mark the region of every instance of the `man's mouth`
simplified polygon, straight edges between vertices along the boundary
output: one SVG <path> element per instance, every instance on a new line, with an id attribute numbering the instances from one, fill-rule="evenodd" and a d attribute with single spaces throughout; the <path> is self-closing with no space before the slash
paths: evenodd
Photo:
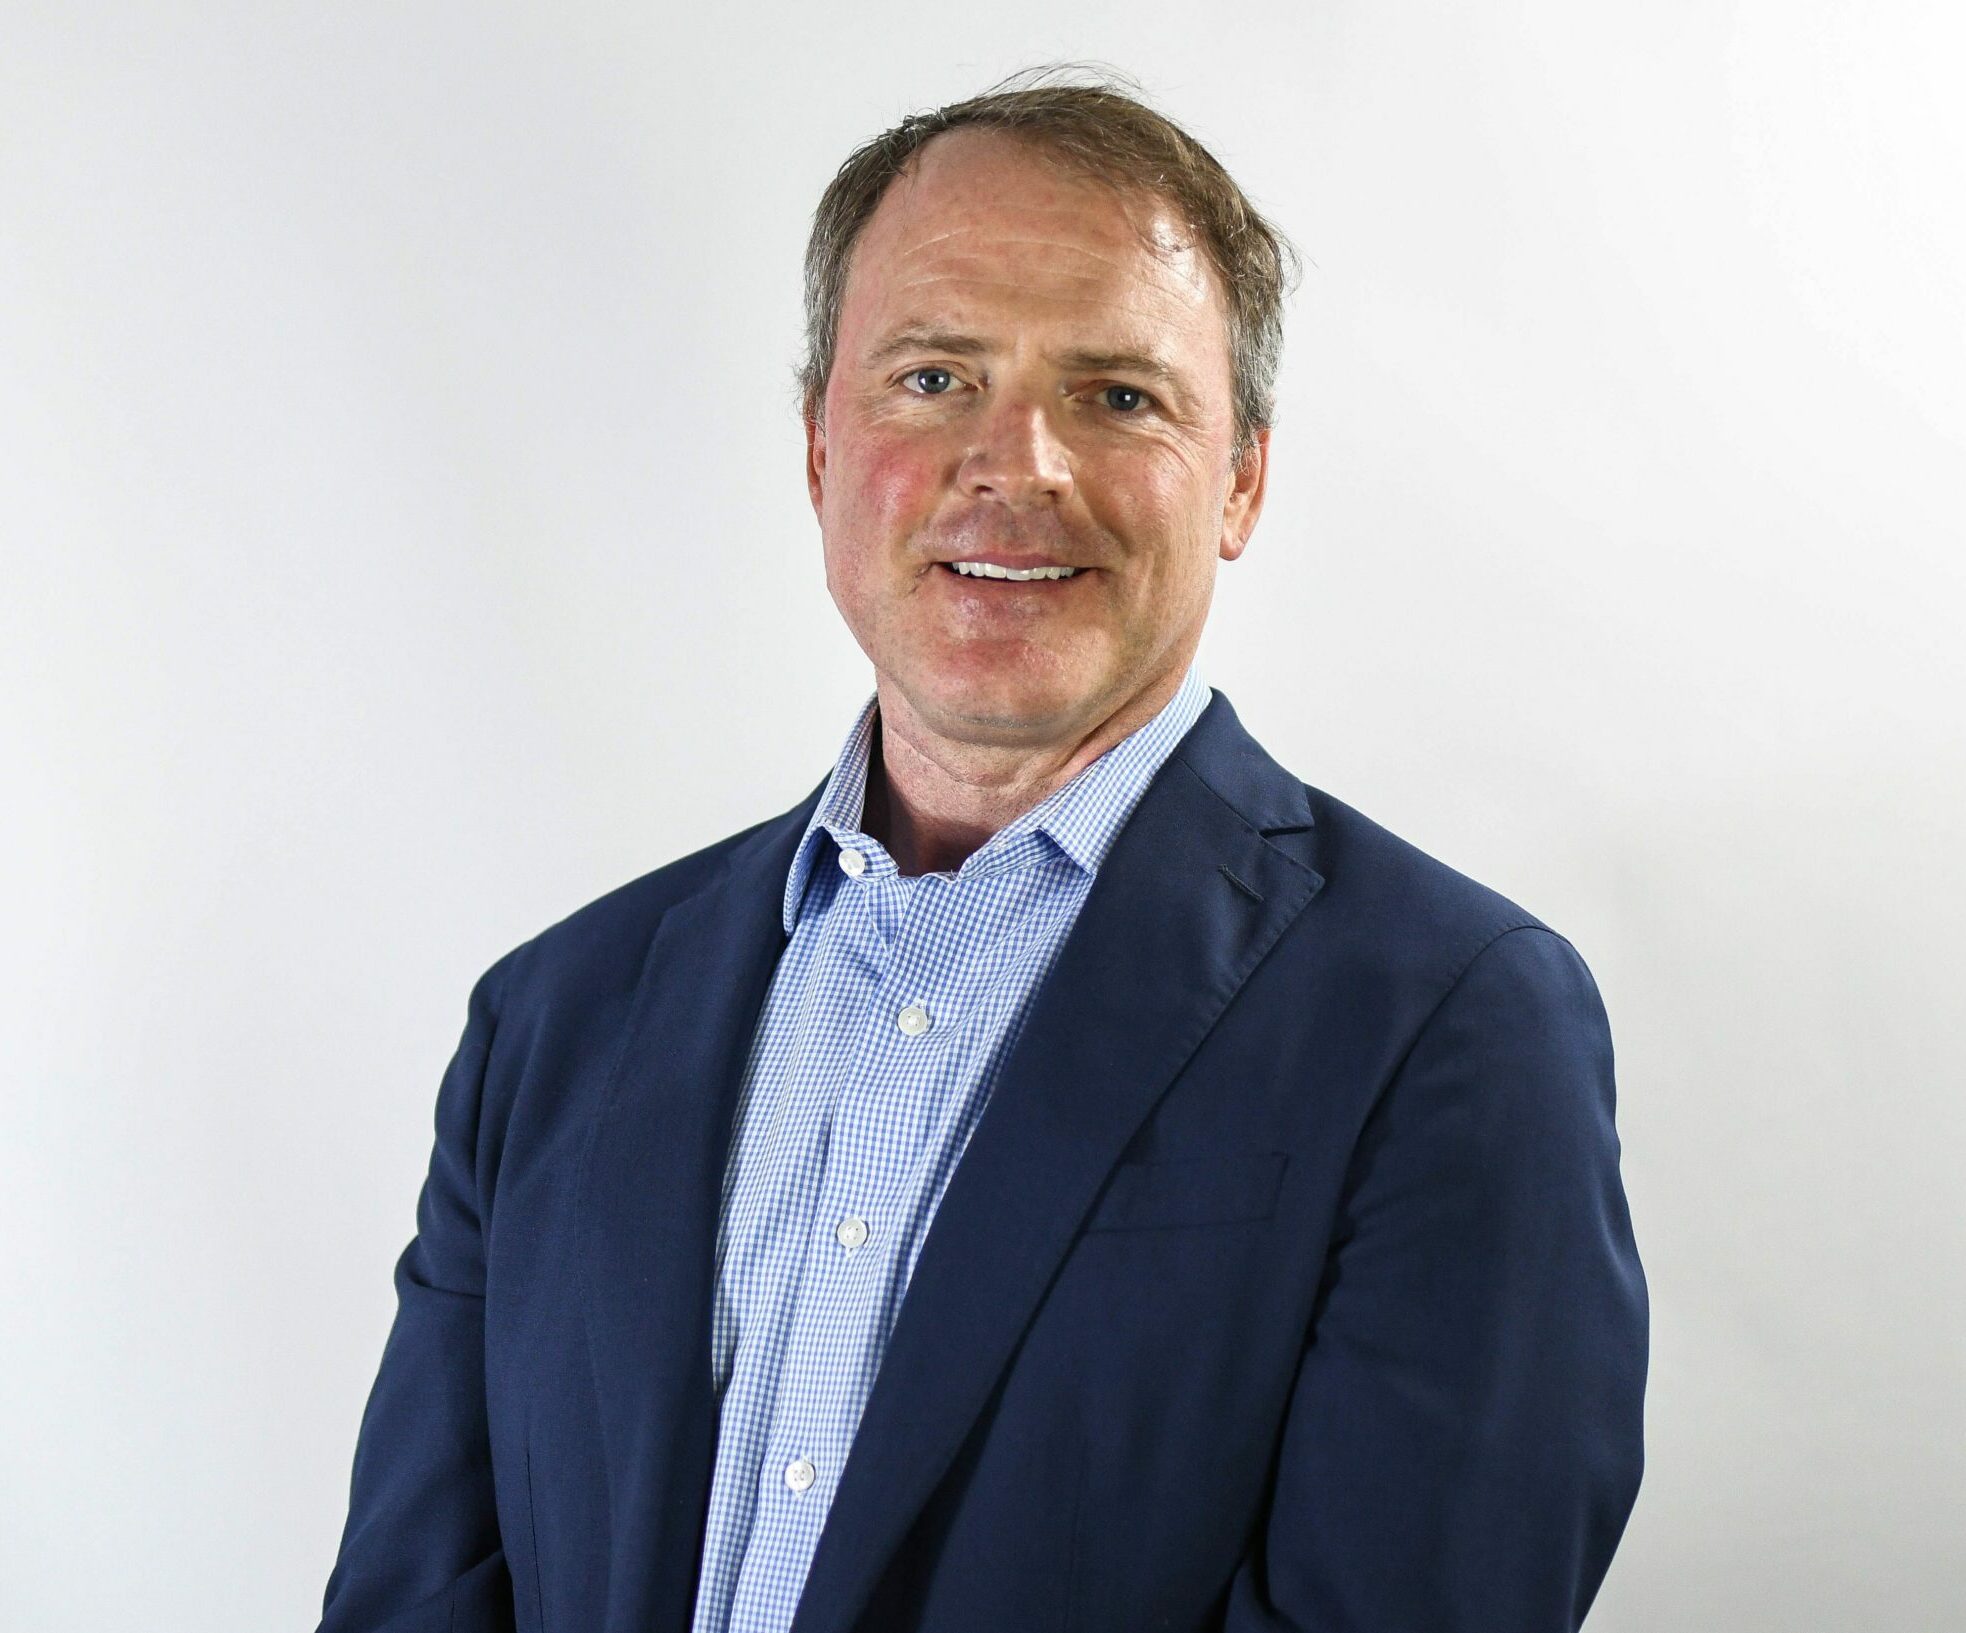
<path id="1" fill-rule="evenodd" d="M 953 561 L 937 563 L 939 567 L 962 576 L 1016 582 L 1029 582 L 1035 580 L 1057 581 L 1071 578 L 1084 569 L 1060 565 L 1039 566 L 1028 568 L 1010 568 L 987 562 Z"/>

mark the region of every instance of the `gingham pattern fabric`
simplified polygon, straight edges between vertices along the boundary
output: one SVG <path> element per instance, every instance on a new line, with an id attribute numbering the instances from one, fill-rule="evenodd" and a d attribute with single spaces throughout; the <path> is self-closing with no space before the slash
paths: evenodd
<path id="1" fill-rule="evenodd" d="M 790 1625 L 852 1441 L 928 1228 L 1034 995 L 1082 907 L 1101 861 L 1158 769 L 1210 698 L 1192 664 L 1177 693 L 1157 715 L 987 841 L 956 870 L 903 878 L 885 848 L 860 830 L 877 698 L 864 705 L 796 852 L 786 882 L 782 915 L 790 940 L 776 969 L 745 1068 L 723 1188 L 711 1340 L 721 1422 L 692 1633 L 783 1633 Z"/>

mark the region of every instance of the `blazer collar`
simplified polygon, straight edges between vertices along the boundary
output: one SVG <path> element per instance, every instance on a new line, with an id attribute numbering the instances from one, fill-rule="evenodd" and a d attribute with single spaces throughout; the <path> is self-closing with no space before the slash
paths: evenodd
<path id="1" fill-rule="evenodd" d="M 1108 855 L 1009 1056 L 923 1245 L 815 1556 L 793 1633 L 848 1633 L 883 1570 L 973 1425 L 1112 1165 L 1238 990 L 1323 883 L 1302 846 L 1314 823 L 1306 788 L 1263 752 L 1219 691 L 1154 777 Z M 713 1259 L 723 1172 L 740 1074 L 785 936 L 781 913 L 788 868 L 826 787 L 823 781 L 799 805 L 736 843 L 720 876 L 664 914 L 650 945 L 614 1078 L 587 1144 L 577 1201 L 580 1271 L 617 1528 L 616 1590 L 648 1608 L 653 1625 L 686 1625 L 693 1599 L 717 1425 L 709 1358 Z"/>

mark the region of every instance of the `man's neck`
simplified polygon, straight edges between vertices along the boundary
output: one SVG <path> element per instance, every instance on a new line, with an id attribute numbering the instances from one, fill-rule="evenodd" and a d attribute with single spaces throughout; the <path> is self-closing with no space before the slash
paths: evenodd
<path id="1" fill-rule="evenodd" d="M 1136 696 L 1086 734 L 1067 742 L 1035 748 L 980 744 L 947 738 L 926 729 L 891 689 L 883 684 L 870 756 L 862 828 L 891 854 L 902 876 L 954 870 L 1000 830 L 1061 787 L 1100 756 L 1157 715 L 1178 690 L 1187 670 L 1185 663 Z"/>

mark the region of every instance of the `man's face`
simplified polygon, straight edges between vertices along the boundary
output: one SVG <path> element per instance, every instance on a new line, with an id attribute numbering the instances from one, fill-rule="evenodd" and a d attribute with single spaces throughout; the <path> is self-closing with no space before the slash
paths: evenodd
<path id="1" fill-rule="evenodd" d="M 932 139 L 884 195 L 853 251 L 822 422 L 808 424 L 808 480 L 823 536 L 828 589 L 880 678 L 884 713 L 899 706 L 930 732 L 965 742 L 1034 747 L 1075 745 L 1142 694 L 1173 685 L 1194 651 L 1210 604 L 1216 560 L 1238 557 L 1261 509 L 1268 433 L 1232 467 L 1233 416 L 1225 307 L 1217 276 L 1170 206 L 1150 196 L 1125 197 L 1061 170 L 1029 147 L 996 132 L 967 130 Z M 959 574 L 953 562 L 1076 567 L 1072 578 L 1020 582 Z"/>

